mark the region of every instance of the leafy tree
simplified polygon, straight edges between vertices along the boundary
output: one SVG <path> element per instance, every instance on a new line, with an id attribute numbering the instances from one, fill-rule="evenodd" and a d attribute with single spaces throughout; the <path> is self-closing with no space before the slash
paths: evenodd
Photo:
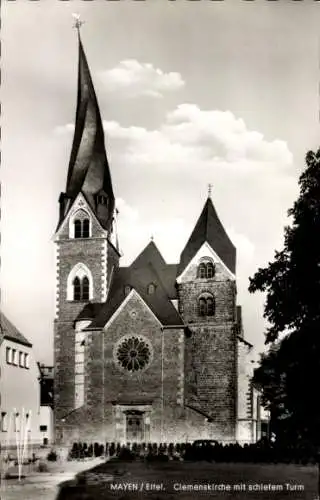
<path id="1" fill-rule="evenodd" d="M 266 292 L 264 316 L 269 322 L 265 343 L 272 346 L 268 353 L 262 357 L 260 365 L 255 374 L 255 381 L 262 385 L 264 402 L 271 411 L 277 426 L 281 431 L 295 438 L 320 441 L 320 411 L 317 398 L 317 387 L 320 380 L 320 148 L 316 153 L 309 151 L 306 156 L 306 169 L 299 178 L 300 195 L 288 213 L 292 220 L 291 226 L 286 227 L 284 233 L 284 247 L 282 251 L 276 251 L 274 260 L 265 268 L 259 269 L 250 281 L 249 291 L 253 293 L 258 291 Z M 280 334 L 287 334 L 280 342 Z"/>

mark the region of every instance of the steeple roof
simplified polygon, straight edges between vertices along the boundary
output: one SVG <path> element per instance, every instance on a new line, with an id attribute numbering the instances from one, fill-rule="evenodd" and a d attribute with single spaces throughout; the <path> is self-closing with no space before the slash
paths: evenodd
<path id="1" fill-rule="evenodd" d="M 204 243 L 207 242 L 232 273 L 235 273 L 236 263 L 236 249 L 228 236 L 218 216 L 211 199 L 209 196 L 193 231 L 184 249 L 181 254 L 178 269 L 178 275 L 180 275 Z"/>
<path id="2" fill-rule="evenodd" d="M 108 216 L 104 218 L 101 222 L 106 229 L 109 229 L 111 224 L 115 202 L 109 166 L 105 148 L 104 132 L 98 103 L 88 64 L 80 36 L 78 33 L 79 52 L 78 75 L 78 87 L 77 104 L 74 135 L 68 171 L 66 190 L 66 195 L 72 202 L 81 190 L 95 212 L 97 212 L 95 195 L 103 193 L 108 199 Z"/>

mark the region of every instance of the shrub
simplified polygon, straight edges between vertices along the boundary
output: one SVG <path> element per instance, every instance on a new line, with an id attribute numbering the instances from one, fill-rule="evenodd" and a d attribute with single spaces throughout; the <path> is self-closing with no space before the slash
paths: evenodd
<path id="1" fill-rule="evenodd" d="M 53 462 L 57 461 L 58 457 L 57 453 L 53 450 L 52 450 L 48 453 L 47 458 L 47 460 Z"/>
<path id="2" fill-rule="evenodd" d="M 47 463 L 43 462 L 39 462 L 37 469 L 38 472 L 48 472 L 48 467 Z"/>
<path id="3" fill-rule="evenodd" d="M 119 453 L 118 455 L 118 459 L 122 461 L 131 461 L 135 460 L 136 457 L 134 452 L 132 451 L 127 447 L 122 447 L 124 448 L 121 448 Z"/>

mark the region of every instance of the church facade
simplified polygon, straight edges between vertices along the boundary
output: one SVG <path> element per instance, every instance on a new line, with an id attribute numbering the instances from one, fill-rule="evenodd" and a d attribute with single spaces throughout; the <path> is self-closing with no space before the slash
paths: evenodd
<path id="1" fill-rule="evenodd" d="M 250 381 L 251 376 L 249 358 L 252 346 L 245 340 L 241 320 L 241 307 L 237 306 L 236 271 L 236 250 L 219 219 L 209 195 L 192 233 L 185 245 L 177 264 L 167 264 L 152 240 L 129 266 L 122 267 L 115 227 L 115 201 L 109 164 L 105 148 L 103 127 L 97 99 L 82 43 L 79 35 L 78 97 L 74 135 L 65 191 L 59 197 L 60 209 L 58 225 L 55 234 L 56 264 L 56 309 L 54 325 L 55 378 L 54 385 L 55 440 L 58 444 L 76 441 L 125 442 L 179 442 L 203 438 L 224 441 L 252 442 L 258 438 L 258 413 L 256 396 Z"/>

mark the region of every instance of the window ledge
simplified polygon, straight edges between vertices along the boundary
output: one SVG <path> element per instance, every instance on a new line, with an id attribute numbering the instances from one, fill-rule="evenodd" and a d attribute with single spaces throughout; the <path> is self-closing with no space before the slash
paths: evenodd
<path id="1" fill-rule="evenodd" d="M 81 304 L 86 304 L 94 301 L 93 300 L 91 297 L 91 299 L 85 300 L 78 300 L 68 299 L 67 301 L 68 303 Z"/>
<path id="2" fill-rule="evenodd" d="M 80 238 L 74 237 L 70 237 L 69 240 L 77 240 L 75 241 L 84 240 L 88 240 L 92 237 L 91 235 L 87 237 L 78 237 Z"/>

